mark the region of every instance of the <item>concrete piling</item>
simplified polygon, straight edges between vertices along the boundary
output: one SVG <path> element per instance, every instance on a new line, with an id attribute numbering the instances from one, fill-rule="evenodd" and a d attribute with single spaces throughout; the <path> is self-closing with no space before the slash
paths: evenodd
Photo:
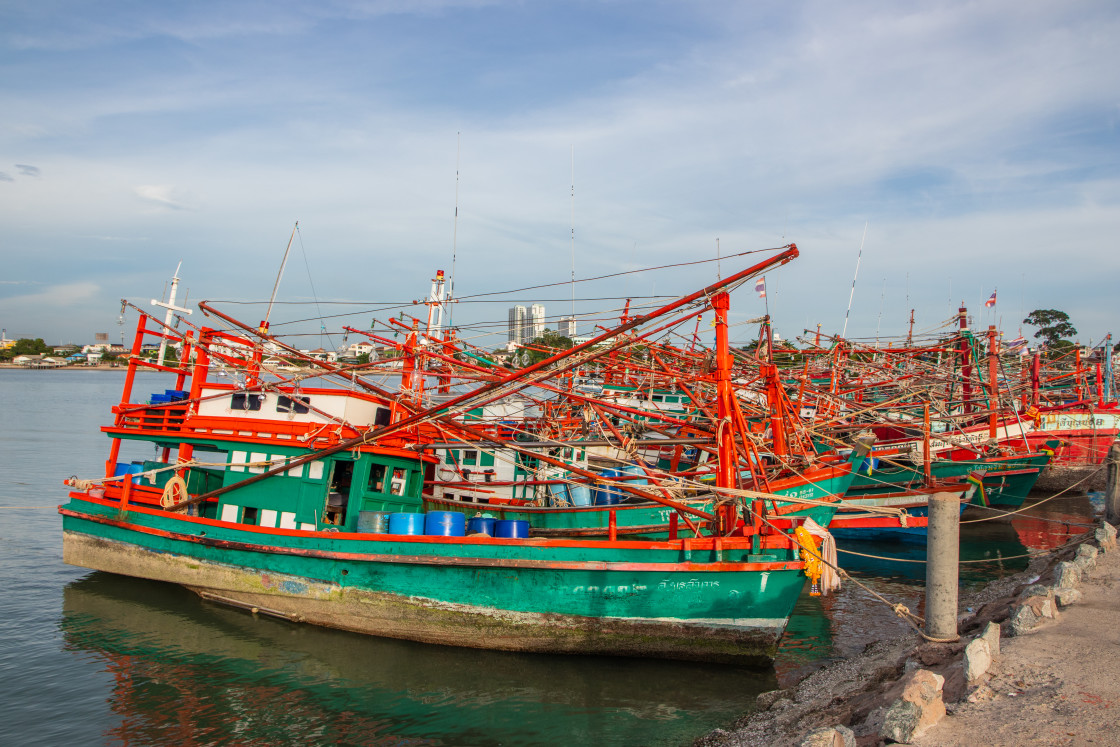
<path id="1" fill-rule="evenodd" d="M 1107 458 L 1107 472 L 1105 489 L 1106 519 L 1112 525 L 1120 524 L 1120 442 L 1114 442 L 1109 450 Z"/>
<path id="2" fill-rule="evenodd" d="M 929 507 L 926 578 L 925 633 L 930 638 L 940 640 L 954 640 L 958 638 L 957 625 L 958 603 L 960 502 L 954 495 L 930 495 Z"/>

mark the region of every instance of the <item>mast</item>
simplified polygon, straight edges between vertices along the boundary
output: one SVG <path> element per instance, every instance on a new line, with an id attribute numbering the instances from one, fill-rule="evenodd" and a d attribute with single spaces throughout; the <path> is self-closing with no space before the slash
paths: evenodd
<path id="1" fill-rule="evenodd" d="M 997 431 L 998 411 L 997 365 L 998 361 L 997 342 L 997 333 L 995 325 L 990 325 L 988 331 L 988 338 L 989 348 L 988 357 L 989 369 L 988 373 L 989 407 L 989 439 L 995 439 Z"/>
<path id="2" fill-rule="evenodd" d="M 172 278 L 169 297 L 166 303 L 155 299 L 151 300 L 152 305 L 162 307 L 166 309 L 164 325 L 157 361 L 158 366 L 164 366 L 167 345 L 167 335 L 172 323 L 175 312 L 184 313 L 188 315 L 192 313 L 189 309 L 175 306 L 178 285 L 180 279 L 178 275 L 182 262 L 181 260 Z"/>

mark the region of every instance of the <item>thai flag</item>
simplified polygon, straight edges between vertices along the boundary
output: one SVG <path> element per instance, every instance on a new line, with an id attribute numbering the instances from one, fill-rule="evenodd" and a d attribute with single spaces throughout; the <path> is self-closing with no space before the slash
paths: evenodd
<path id="1" fill-rule="evenodd" d="M 755 290 L 760 298 L 766 298 L 765 275 L 757 279 L 755 286 Z"/>
<path id="2" fill-rule="evenodd" d="M 984 305 L 989 308 L 995 306 L 997 301 L 997 295 L 994 290 L 991 295 Z"/>

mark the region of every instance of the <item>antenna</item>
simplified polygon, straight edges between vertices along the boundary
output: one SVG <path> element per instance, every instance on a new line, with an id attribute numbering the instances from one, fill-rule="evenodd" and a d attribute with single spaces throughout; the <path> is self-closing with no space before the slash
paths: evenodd
<path id="1" fill-rule="evenodd" d="M 271 310 L 278 292 L 278 287 L 285 269 L 292 243 L 298 227 L 298 219 L 294 225 L 292 233 L 289 239 L 275 283 L 274 287 L 265 316 L 260 325 L 259 330 L 262 335 L 267 334 Z"/>
<path id="2" fill-rule="evenodd" d="M 886 277 L 883 281 L 883 286 L 881 294 L 881 301 L 876 331 L 876 349 L 879 345 L 879 338 L 885 297 Z M 907 302 L 908 300 L 908 293 L 907 295 Z"/>
<path id="3" fill-rule="evenodd" d="M 450 282 L 446 302 L 449 304 L 454 295 L 454 286 L 457 252 L 457 231 L 458 209 L 459 180 L 460 168 L 461 140 L 461 132 L 457 132 L 457 146 L 456 163 L 455 186 L 455 198 L 453 227 L 452 266 Z M 448 306 L 448 329 L 452 327 L 453 306 Z"/>
<path id="4" fill-rule="evenodd" d="M 846 331 L 853 299 L 854 299 L 854 292 L 855 288 L 862 255 L 862 251 L 866 237 L 867 230 L 869 222 L 865 222 L 865 226 L 857 258 L 857 262 L 850 295 L 849 304 L 845 316 L 845 320 L 841 337 L 846 337 Z"/>
<path id="5" fill-rule="evenodd" d="M 575 246 L 574 219 L 575 192 L 574 179 L 574 143 L 571 147 L 571 186 L 570 209 L 570 231 L 571 253 L 571 323 L 569 326 L 569 336 L 574 336 L 575 332 Z"/>

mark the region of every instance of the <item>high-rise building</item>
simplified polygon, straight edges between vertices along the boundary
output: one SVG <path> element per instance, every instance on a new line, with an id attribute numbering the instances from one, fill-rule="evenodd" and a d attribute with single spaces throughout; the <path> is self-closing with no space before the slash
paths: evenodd
<path id="1" fill-rule="evenodd" d="M 558 324 L 558 333 L 563 337 L 572 338 L 576 336 L 577 332 L 577 325 L 575 317 L 567 317 L 560 320 Z"/>
<path id="2" fill-rule="evenodd" d="M 532 340 L 543 336 L 545 328 L 545 306 L 538 304 L 534 304 L 530 307 L 527 334 L 526 338 L 523 342 L 528 342 Z"/>
<path id="3" fill-rule="evenodd" d="M 508 342 L 512 344 L 522 344 L 526 341 L 524 338 L 524 333 L 527 320 L 526 307 L 518 305 L 509 309 L 508 334 Z"/>

